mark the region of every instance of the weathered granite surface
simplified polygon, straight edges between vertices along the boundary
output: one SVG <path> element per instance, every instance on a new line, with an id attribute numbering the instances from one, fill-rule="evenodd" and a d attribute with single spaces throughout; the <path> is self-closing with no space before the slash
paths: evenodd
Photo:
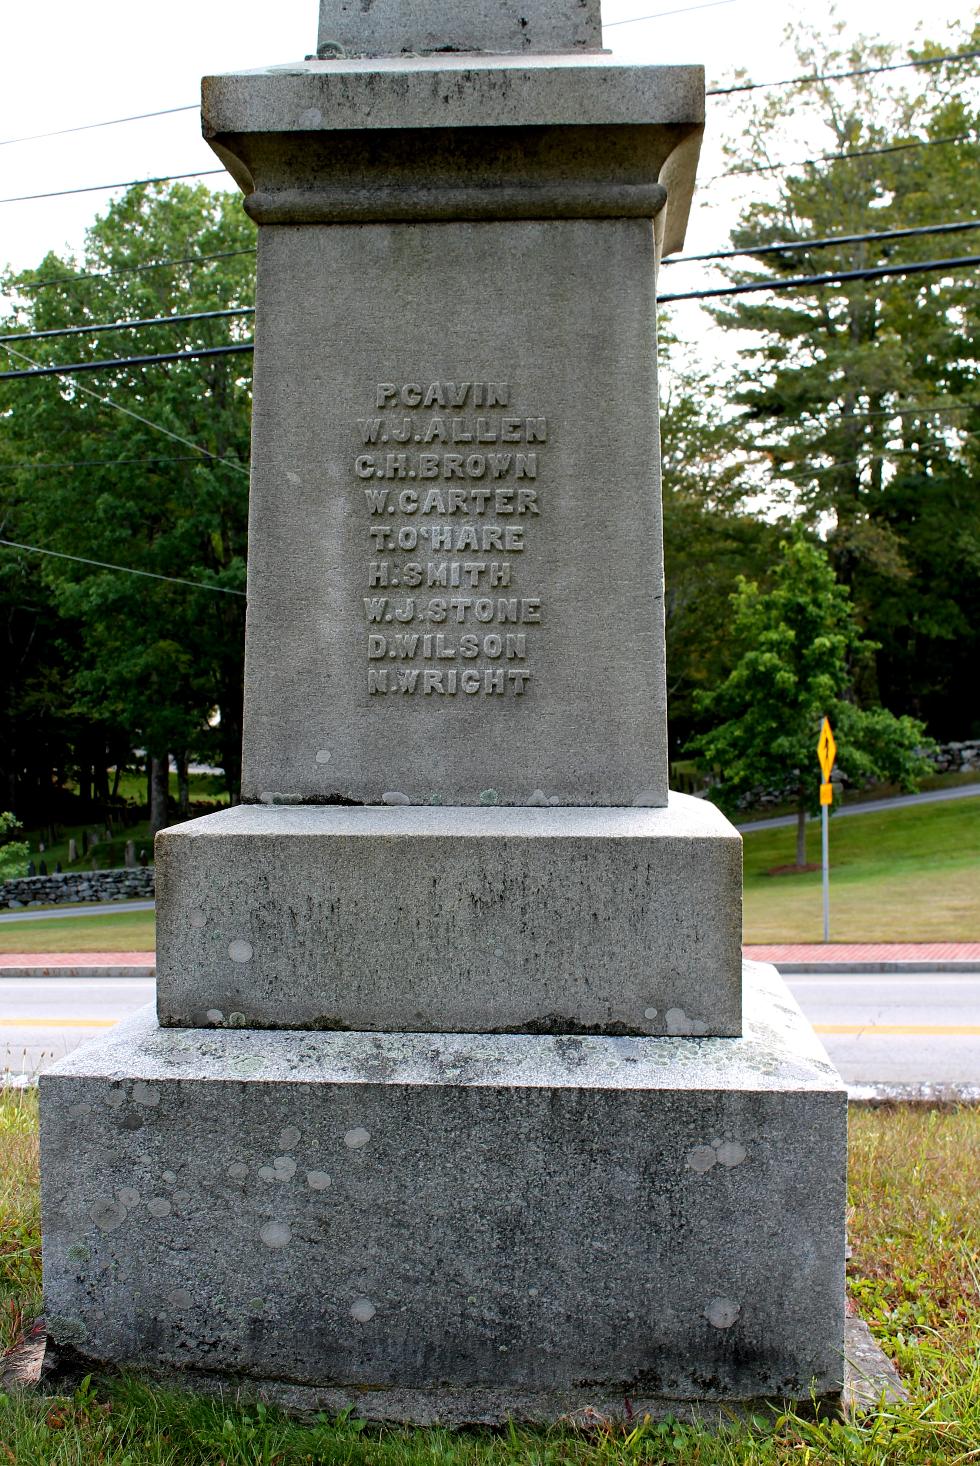
<path id="1" fill-rule="evenodd" d="M 708 802 L 672 794 L 669 807 L 652 809 L 238 807 L 172 828 L 157 837 L 157 990 L 160 1021 L 168 1025 L 390 1030 L 739 1034 L 741 1021 L 741 837 Z"/>
<path id="2" fill-rule="evenodd" d="M 597 50 L 602 44 L 600 0 L 577 0 L 570 6 L 555 4 L 555 0 L 366 0 L 320 0 L 318 52 L 374 56 L 433 51 L 521 52 L 526 51 L 551 52 Z"/>
<path id="3" fill-rule="evenodd" d="M 509 1400 L 545 1401 L 557 1391 L 583 1406 L 611 1392 L 709 1400 L 839 1393 L 843 1369 L 843 1286 L 846 1095 L 835 1072 L 774 970 L 753 965 L 747 971 L 746 1037 L 730 1039 L 350 1034 L 160 1031 L 149 1011 L 68 1057 L 41 1078 L 46 1311 L 51 1335 L 89 1358 L 326 1388 L 361 1412 L 429 1418 L 452 1391 L 476 1389 L 505 1416 Z"/>
<path id="4" fill-rule="evenodd" d="M 482 225 L 267 228 L 260 231 L 256 362 L 242 783 L 246 800 L 282 798 L 379 804 L 390 794 L 416 803 L 524 805 L 538 795 L 573 805 L 663 805 L 667 794 L 662 563 L 654 296 L 634 285 L 653 271 L 653 234 L 648 221 L 565 221 Z"/>

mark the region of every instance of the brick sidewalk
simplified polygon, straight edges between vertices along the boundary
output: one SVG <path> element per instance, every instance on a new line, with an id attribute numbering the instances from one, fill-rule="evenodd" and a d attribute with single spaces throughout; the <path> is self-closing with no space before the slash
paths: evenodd
<path id="1" fill-rule="evenodd" d="M 972 962 L 980 966 L 980 941 L 973 942 L 871 943 L 830 943 L 746 945 L 743 950 L 746 957 L 756 961 L 801 964 L 811 963 L 846 965 L 856 963 L 900 962 L 914 966 L 918 962 Z M 0 972 L 9 968 L 67 969 L 104 968 L 131 968 L 136 972 L 154 968 L 156 955 L 152 952 L 81 952 L 77 953 L 0 953 Z"/>
<path id="2" fill-rule="evenodd" d="M 915 943 L 828 943 L 747 945 L 743 948 L 744 956 L 753 960 L 779 964 L 783 962 L 802 963 L 814 962 L 844 965 L 855 963 L 899 962 L 913 965 L 917 962 L 956 961 L 980 963 L 980 942 L 934 942 Z"/>

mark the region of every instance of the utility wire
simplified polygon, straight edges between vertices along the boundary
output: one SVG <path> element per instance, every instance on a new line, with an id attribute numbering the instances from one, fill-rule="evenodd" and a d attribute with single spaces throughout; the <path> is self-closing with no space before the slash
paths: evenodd
<path id="1" fill-rule="evenodd" d="M 127 188 L 144 185 L 164 183 L 192 178 L 199 178 L 218 175 L 226 175 L 226 169 L 210 169 L 157 177 L 130 180 L 34 194 L 23 196 L 14 196 L 0 199 L 1 204 L 40 200 L 99 191 L 109 191 L 119 188 Z"/>
<path id="2" fill-rule="evenodd" d="M 706 2 L 632 18 L 609 22 L 603 22 L 602 27 L 603 31 L 613 27 L 639 23 L 659 18 L 687 13 L 706 8 L 716 8 L 717 6 L 734 3 L 734 0 L 704 0 Z"/>
<path id="3" fill-rule="evenodd" d="M 954 269 L 980 264 L 980 255 L 916 262 L 858 270 L 788 278 L 773 277 L 744 284 L 697 291 L 660 294 L 659 303 L 737 295 L 765 290 L 781 290 Z M 0 381 L 59 375 L 70 376 L 89 371 L 204 359 L 217 356 L 246 353 L 254 350 L 254 342 L 244 342 L 197 350 L 161 353 L 124 358 L 113 358 L 95 361 L 38 366 L 32 364 L 28 369 L 0 372 Z M 0 343 L 3 349 L 29 362 L 30 358 L 5 343 Z M 90 392 L 94 396 L 125 412 L 130 410 Z M 197 450 L 211 457 L 203 448 Z"/>
<path id="4" fill-rule="evenodd" d="M 75 375 L 82 372 L 114 368 L 116 369 L 204 359 L 253 351 L 254 343 L 248 342 L 177 352 L 168 352 L 84 362 L 49 365 L 18 370 L 0 372 L 0 380 L 15 380 L 34 377 Z M 3 349 L 10 350 L 10 346 L 4 345 Z"/>
<path id="5" fill-rule="evenodd" d="M 839 283 L 855 280 L 868 280 L 900 275 L 907 275 L 939 270 L 957 269 L 980 264 L 980 255 L 974 256 L 911 263 L 852 271 L 803 276 L 786 279 L 770 278 L 740 285 L 721 287 L 697 291 L 659 295 L 660 303 L 736 295 L 763 290 L 779 290 Z"/>
<path id="6" fill-rule="evenodd" d="M 37 340 L 84 334 L 104 334 L 115 331 L 171 324 L 182 324 L 211 319 L 224 319 L 254 314 L 254 307 L 240 307 L 191 313 L 80 326 L 54 328 L 33 332 L 25 332 L 0 335 L 0 345 L 12 341 Z"/>
<path id="7" fill-rule="evenodd" d="M 782 171 L 786 169 L 895 153 L 920 148 L 953 144 L 975 140 L 972 134 L 968 133 L 933 139 L 922 139 L 879 147 L 817 156 L 806 159 L 766 165 L 753 165 L 748 167 L 732 169 L 699 182 L 702 187 L 726 178 Z"/>
<path id="8" fill-rule="evenodd" d="M 236 461 L 219 457 L 208 450 L 136 412 L 111 398 L 98 393 L 74 381 L 73 389 L 126 415 L 201 455 L 209 460 L 232 468 L 248 477 L 250 468 Z M 27 362 L 35 369 L 30 357 L 6 343 L 2 349 L 14 357 Z M 65 375 L 64 369 L 42 369 L 41 374 L 46 375 L 53 373 Z"/>
<path id="9" fill-rule="evenodd" d="M 215 260 L 248 255 L 254 256 L 256 252 L 254 246 L 250 248 L 217 252 L 207 254 L 173 258 L 169 257 L 157 262 L 120 267 L 105 271 L 99 271 L 32 282 L 27 287 L 20 287 L 32 291 L 91 280 L 112 279 L 126 275 L 160 269 L 174 268 L 184 264 L 196 265 Z"/>
<path id="10" fill-rule="evenodd" d="M 917 59 L 908 61 L 820 74 L 813 74 L 786 79 L 762 82 L 751 82 L 707 90 L 706 96 L 725 96 L 759 89 L 789 86 L 880 74 L 905 69 L 926 67 L 980 57 L 980 50 L 969 50 L 962 52 L 944 54 L 934 58 Z"/>
<path id="11" fill-rule="evenodd" d="M 754 90 L 852 78 L 891 72 L 903 69 L 927 67 L 970 59 L 980 56 L 979 49 L 902 62 L 770 81 L 741 83 L 707 90 L 707 96 L 726 96 Z M 137 114 L 30 135 L 0 140 L 0 147 L 19 144 L 191 111 L 199 111 L 199 103 L 193 103 L 142 114 Z M 707 3 L 605 23 L 603 30 L 730 3 L 734 0 L 707 0 Z"/>
<path id="12" fill-rule="evenodd" d="M 199 463 L 200 459 L 195 455 L 182 455 L 178 456 L 156 456 L 136 458 L 91 459 L 56 461 L 0 462 L 0 471 L 57 470 L 98 467 L 108 467 L 192 462 Z"/>
<path id="13" fill-rule="evenodd" d="M 674 256 L 663 259 L 662 265 L 716 260 L 746 256 L 755 256 L 822 248 L 846 244 L 885 241 L 902 238 L 961 232 L 980 228 L 980 219 L 944 224 L 903 228 L 862 234 L 842 235 L 744 247 L 699 254 Z"/>
<path id="14" fill-rule="evenodd" d="M 176 107 L 88 124 L 73 126 L 43 133 L 0 140 L 0 147 L 30 142 L 40 140 L 143 120 L 189 111 L 199 111 L 198 103 Z"/>
<path id="15" fill-rule="evenodd" d="M 96 560 L 11 541 L 0 537 L 0 546 L 70 561 L 90 566 L 195 588 L 207 591 L 245 597 L 247 592 L 202 582 L 170 576 Z"/>

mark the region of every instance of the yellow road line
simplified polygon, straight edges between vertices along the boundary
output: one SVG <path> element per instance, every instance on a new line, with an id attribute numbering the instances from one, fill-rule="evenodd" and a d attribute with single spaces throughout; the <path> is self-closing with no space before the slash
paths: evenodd
<path id="1" fill-rule="evenodd" d="M 872 1034 L 915 1036 L 980 1036 L 980 1025 L 899 1025 L 877 1024 L 854 1025 L 848 1024 L 814 1024 L 814 1031 L 820 1034 L 845 1035 Z"/>
<path id="2" fill-rule="evenodd" d="M 980 1025 L 898 1025 L 876 1024 L 814 1024 L 814 1031 L 819 1034 L 838 1035 L 951 1036 L 980 1036 Z M 113 1027 L 118 1020 L 101 1020 L 78 1018 L 16 1018 L 12 1019 L 0 1019 L 0 1028 L 34 1029 L 57 1028 L 100 1029 Z"/>
<path id="3" fill-rule="evenodd" d="M 30 1029 L 53 1028 L 79 1028 L 86 1029 L 109 1028 L 115 1025 L 118 1020 L 101 1020 L 74 1018 L 53 1019 L 47 1018 L 38 1019 L 30 1018 L 15 1018 L 6 1020 L 0 1019 L 0 1028 L 26 1028 Z"/>

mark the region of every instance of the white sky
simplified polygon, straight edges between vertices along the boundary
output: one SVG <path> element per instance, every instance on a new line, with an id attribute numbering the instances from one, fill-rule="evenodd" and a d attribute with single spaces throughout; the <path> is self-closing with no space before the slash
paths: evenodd
<path id="1" fill-rule="evenodd" d="M 217 160 L 201 139 L 196 112 L 7 146 L 6 139 L 196 102 L 201 74 L 292 61 L 316 49 L 317 0 L 239 0 L 45 0 L 16 4 L 4 5 L 4 80 L 0 95 L 0 198 L 217 167 Z M 743 66 L 756 81 L 794 75 L 797 66 L 782 34 L 791 19 L 822 26 L 828 23 L 828 0 L 726 0 L 689 11 L 607 29 L 606 42 L 619 58 L 646 62 L 705 63 L 710 85 Z M 36 264 L 48 249 L 79 248 L 86 227 L 112 195 L 88 192 L 74 197 L 0 204 L 0 264 L 22 268 Z M 846 10 L 849 27 L 893 42 L 908 43 L 923 19 L 922 0 L 853 0 Z M 732 194 L 716 190 L 696 202 L 686 245 L 691 251 L 722 247 L 733 217 Z M 688 6 L 692 0 L 604 0 L 605 23 Z M 943 41 L 948 25 L 975 12 L 965 0 L 930 0 L 926 34 Z M 720 170 L 719 140 L 730 105 L 720 99 L 712 105 L 700 176 L 707 177 Z M 670 289 L 695 288 L 704 277 L 699 266 L 671 270 Z"/>

